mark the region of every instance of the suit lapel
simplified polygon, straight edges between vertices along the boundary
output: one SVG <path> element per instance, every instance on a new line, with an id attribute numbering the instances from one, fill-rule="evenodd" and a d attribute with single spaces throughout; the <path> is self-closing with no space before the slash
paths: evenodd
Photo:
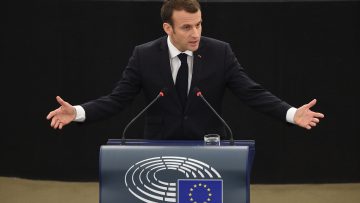
<path id="1" fill-rule="evenodd" d="M 172 98 L 176 104 L 177 106 L 178 104 L 179 109 L 182 109 L 182 106 L 178 97 L 174 83 L 171 72 L 170 61 L 169 56 L 169 52 L 167 42 L 167 37 L 165 37 L 161 40 L 160 49 L 161 54 L 160 61 L 160 72 L 162 77 L 164 81 L 165 87 L 168 88 L 168 94 L 167 96 Z"/>
<path id="2" fill-rule="evenodd" d="M 203 57 L 204 59 L 203 53 L 203 49 L 204 45 L 201 40 L 199 47 L 199 49 L 193 53 L 193 72 L 191 84 L 189 92 L 187 104 L 185 110 L 185 112 L 187 112 L 191 104 L 196 98 L 196 96 L 194 90 L 195 87 L 198 87 L 198 83 L 201 75 L 201 73 L 203 62 Z"/>

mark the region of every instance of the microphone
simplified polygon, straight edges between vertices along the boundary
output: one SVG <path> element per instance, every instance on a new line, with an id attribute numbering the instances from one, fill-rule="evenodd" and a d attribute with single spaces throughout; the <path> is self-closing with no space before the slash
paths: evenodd
<path id="1" fill-rule="evenodd" d="M 207 105 L 213 112 L 218 118 L 226 127 L 228 129 L 230 136 L 230 145 L 234 145 L 234 141 L 233 134 L 231 129 L 225 121 L 216 111 L 204 97 L 201 92 L 199 88 L 197 87 L 194 88 L 194 89 L 196 96 L 200 97 Z"/>
<path id="2" fill-rule="evenodd" d="M 164 94 L 167 93 L 167 88 L 162 88 L 158 94 L 147 106 L 132 119 L 126 126 L 123 131 L 122 136 L 121 144 L 124 145 L 125 143 L 125 138 L 126 132 L 130 125 L 141 115 L 151 106 L 160 98 L 166 95 Z"/>

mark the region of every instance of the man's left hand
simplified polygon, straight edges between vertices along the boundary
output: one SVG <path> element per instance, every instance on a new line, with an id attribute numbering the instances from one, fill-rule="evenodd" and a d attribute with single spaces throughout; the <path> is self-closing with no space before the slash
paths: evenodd
<path id="1" fill-rule="evenodd" d="M 321 118 L 324 118 L 324 114 L 317 112 L 312 111 L 310 108 L 314 106 L 318 100 L 314 99 L 312 101 L 307 104 L 304 105 L 297 109 L 296 114 L 295 112 L 294 120 L 295 124 L 301 127 L 305 128 L 309 130 L 316 126 L 320 121 Z"/>

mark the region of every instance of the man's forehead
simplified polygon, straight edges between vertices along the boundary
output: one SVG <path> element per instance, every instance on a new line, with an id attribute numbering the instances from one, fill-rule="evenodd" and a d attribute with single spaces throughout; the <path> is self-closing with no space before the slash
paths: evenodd
<path id="1" fill-rule="evenodd" d="M 172 17 L 174 23 L 175 23 L 181 26 L 182 25 L 195 25 L 199 23 L 201 23 L 202 19 L 201 16 L 201 12 L 200 10 L 195 13 L 190 13 L 183 10 L 177 11 L 179 10 L 174 10 Z"/>

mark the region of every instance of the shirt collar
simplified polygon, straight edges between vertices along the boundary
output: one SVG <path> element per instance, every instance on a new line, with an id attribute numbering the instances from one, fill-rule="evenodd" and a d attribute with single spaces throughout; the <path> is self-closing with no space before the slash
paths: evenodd
<path id="1" fill-rule="evenodd" d="M 170 39 L 170 36 L 168 36 L 167 39 L 168 49 L 169 47 L 170 58 L 174 58 L 175 57 L 181 53 L 184 53 L 188 55 L 189 56 L 193 56 L 193 52 L 188 50 L 187 50 L 184 52 L 179 51 L 172 43 Z"/>

